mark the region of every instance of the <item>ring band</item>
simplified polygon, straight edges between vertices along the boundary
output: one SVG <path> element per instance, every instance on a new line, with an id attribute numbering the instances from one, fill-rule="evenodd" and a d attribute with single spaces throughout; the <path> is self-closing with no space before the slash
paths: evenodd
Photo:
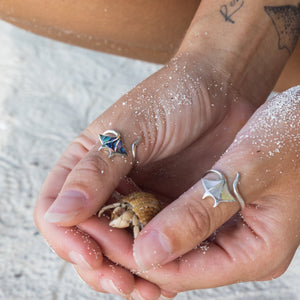
<path id="1" fill-rule="evenodd" d="M 215 200 L 213 208 L 217 206 L 223 202 L 238 202 L 242 210 L 245 206 L 245 203 L 238 189 L 240 175 L 238 171 L 235 179 L 233 183 L 233 190 L 234 196 L 230 193 L 227 182 L 226 177 L 220 172 L 216 170 L 208 170 L 204 175 L 204 176 L 210 173 L 214 173 L 218 175 L 220 179 L 213 180 L 202 178 L 201 181 L 205 190 L 202 199 L 209 197 L 211 197 Z"/>
<path id="2" fill-rule="evenodd" d="M 137 137 L 139 138 L 134 142 L 133 141 L 132 148 L 133 163 L 133 167 L 137 162 L 136 157 L 136 148 L 138 144 L 141 140 L 141 137 Z"/>
<path id="3" fill-rule="evenodd" d="M 240 194 L 239 189 L 238 191 L 238 187 L 240 175 L 237 171 L 237 173 L 236 177 L 233 183 L 233 191 L 241 207 L 241 209 L 244 209 L 245 205 L 245 202 Z"/>

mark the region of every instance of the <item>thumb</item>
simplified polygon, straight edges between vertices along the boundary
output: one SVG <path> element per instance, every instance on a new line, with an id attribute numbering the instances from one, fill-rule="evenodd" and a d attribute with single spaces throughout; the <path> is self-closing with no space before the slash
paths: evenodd
<path id="1" fill-rule="evenodd" d="M 240 175 L 240 182 L 237 186 L 247 206 L 242 211 L 244 220 L 254 232 L 258 222 L 251 208 L 254 203 L 263 207 L 271 207 L 269 200 L 279 198 L 287 193 L 286 189 L 287 185 L 293 191 L 297 190 L 288 178 L 297 178 L 299 170 L 295 159 L 298 155 L 299 147 L 299 115 L 300 99 L 299 86 L 274 97 L 259 108 L 241 130 L 232 144 L 220 159 L 212 168 L 221 172 L 227 180 L 229 191 L 238 199 L 233 189 L 237 171 Z M 175 201 L 158 214 L 141 232 L 135 241 L 133 250 L 135 259 L 140 268 L 145 270 L 160 264 L 165 264 L 190 251 L 207 238 L 234 215 L 241 207 L 238 201 L 220 203 L 217 207 L 212 196 L 225 198 L 220 173 L 210 172 L 205 177 L 204 181 L 200 180 L 192 187 Z M 215 241 L 217 248 L 222 248 L 226 254 L 230 256 L 227 245 L 219 241 Z M 236 233 L 232 230 L 230 242 L 234 248 L 238 248 Z M 274 223 L 273 216 L 265 219 Z M 217 186 L 218 191 L 209 189 Z M 285 173 L 290 176 L 280 176 Z"/>
<path id="2" fill-rule="evenodd" d="M 197 97 L 192 98 L 195 104 L 187 106 L 184 102 L 169 106 L 168 100 L 173 90 L 178 91 L 178 79 L 170 82 L 169 75 L 177 65 L 170 67 L 165 67 L 151 76 L 119 100 L 90 125 L 81 136 L 73 141 L 52 171 L 57 175 L 61 169 L 68 170 L 68 175 L 63 182 L 58 178 L 57 186 L 60 192 L 58 196 L 52 194 L 45 183 L 46 197 L 51 193 L 51 199 L 56 199 L 45 214 L 45 219 L 50 222 L 66 226 L 73 226 L 85 220 L 92 215 L 105 203 L 124 176 L 129 173 L 133 166 L 134 156 L 131 150 L 132 145 L 140 136 L 141 142 L 137 145 L 136 156 L 141 166 L 146 164 L 172 155 L 181 151 L 186 145 L 195 141 L 198 136 L 205 131 L 214 118 L 219 117 L 219 109 L 209 114 L 209 118 L 204 116 L 199 124 L 195 126 L 193 120 L 199 116 L 202 105 L 198 105 Z M 110 158 L 103 146 L 99 152 L 98 148 L 102 146 L 97 136 L 111 129 L 121 135 L 122 143 L 129 156 L 120 156 L 116 155 Z M 168 83 L 168 88 L 157 89 L 157 82 L 164 82 L 165 79 Z M 43 196 L 36 206 L 44 200 Z M 185 116 L 189 116 L 188 124 Z M 181 85 L 185 90 L 187 86 Z"/>
<path id="3" fill-rule="evenodd" d="M 59 172 L 62 168 L 68 171 L 68 175 L 62 180 L 57 176 L 57 185 L 61 187 L 59 194 L 55 197 L 55 201 L 48 208 L 44 215 L 44 219 L 49 222 L 65 226 L 70 226 L 78 224 L 97 212 L 102 205 L 106 202 L 122 180 L 135 164 L 135 155 L 142 164 L 147 154 L 144 150 L 148 139 L 143 134 L 142 130 L 133 125 L 128 119 L 125 113 L 115 121 L 112 117 L 111 108 L 95 121 L 84 131 L 82 135 L 75 139 L 70 145 L 54 167 L 52 171 L 52 175 Z M 138 147 L 133 146 L 140 140 Z M 47 190 L 44 194 L 48 195 L 51 192 Z M 126 127 L 126 131 L 121 129 Z M 42 196 L 40 201 L 44 201 Z"/>
<path id="4" fill-rule="evenodd" d="M 253 198 L 253 188 L 245 185 L 245 177 L 252 182 L 251 179 L 255 182 L 254 175 L 250 170 L 252 167 L 251 158 L 247 159 L 247 148 L 244 152 L 239 147 L 239 153 L 236 149 L 231 149 L 213 166 L 213 170 L 206 173 L 203 179 L 198 182 L 168 206 L 155 217 L 139 235 L 135 241 L 133 250 L 136 262 L 141 269 L 146 270 L 158 265 L 163 265 L 190 251 L 206 239 L 243 207 L 246 203 L 242 202 L 244 198 L 248 204 Z M 243 197 L 239 194 L 241 189 Z M 227 202 L 218 202 L 223 200 Z"/>
<path id="5" fill-rule="evenodd" d="M 46 221 L 64 226 L 72 226 L 82 222 L 97 212 L 105 203 L 119 184 L 122 178 L 128 174 L 134 165 L 135 161 L 141 166 L 172 154 L 185 146 L 186 141 L 183 139 L 175 144 L 176 136 L 182 133 L 178 130 L 168 140 L 162 138 L 166 135 L 169 120 L 161 107 L 163 103 L 159 100 L 153 100 L 150 105 L 140 94 L 145 89 L 139 86 L 124 96 L 87 127 L 81 135 L 72 142 L 52 170 L 52 178 L 57 177 L 55 192 L 59 191 L 58 195 L 49 189 L 49 185 L 46 180 L 42 194 L 37 203 L 36 210 L 39 217 L 42 212 Z M 43 209 L 39 209 L 50 194 L 55 200 L 49 208 L 43 205 Z M 67 171 L 68 175 L 62 179 L 59 175 L 62 169 Z M 158 113 L 164 122 L 155 121 Z M 140 140 L 134 151 L 133 145 Z M 117 147 L 115 156 L 112 148 Z M 99 141 L 98 134 L 102 135 Z M 125 150 L 128 155 L 123 155 Z"/>

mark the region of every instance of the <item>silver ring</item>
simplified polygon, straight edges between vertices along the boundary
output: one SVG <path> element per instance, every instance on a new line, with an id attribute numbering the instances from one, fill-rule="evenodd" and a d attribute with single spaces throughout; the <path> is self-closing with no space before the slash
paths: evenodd
<path id="1" fill-rule="evenodd" d="M 239 189 L 238 191 L 238 187 L 240 175 L 237 171 L 237 173 L 236 177 L 233 183 L 233 191 L 241 207 L 241 209 L 244 209 L 245 205 L 245 202 L 240 194 Z"/>
<path id="2" fill-rule="evenodd" d="M 242 197 L 239 192 L 238 187 L 239 180 L 240 176 L 238 172 L 237 173 L 236 177 L 233 183 L 233 188 L 234 196 L 229 192 L 227 181 L 225 176 L 220 172 L 216 170 L 208 170 L 204 175 L 204 176 L 209 173 L 214 173 L 218 175 L 220 179 L 214 180 L 213 180 L 202 178 L 201 181 L 205 190 L 205 192 L 203 195 L 202 199 L 209 197 L 213 198 L 215 202 L 213 207 L 217 207 L 220 203 L 225 202 L 239 202 L 242 210 L 245 206 L 245 203 Z"/>
<path id="3" fill-rule="evenodd" d="M 141 140 L 141 137 L 137 137 L 139 138 L 134 142 L 133 141 L 132 148 L 133 164 L 134 167 L 136 163 L 137 163 L 136 156 L 136 148 L 138 144 Z"/>

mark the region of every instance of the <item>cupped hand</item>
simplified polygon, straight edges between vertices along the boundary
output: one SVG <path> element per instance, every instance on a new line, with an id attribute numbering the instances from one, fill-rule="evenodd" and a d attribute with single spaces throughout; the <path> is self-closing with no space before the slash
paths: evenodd
<path id="1" fill-rule="evenodd" d="M 243 281 L 260 280 L 269 280 L 280 276 L 287 268 L 300 242 L 300 190 L 299 186 L 300 168 L 300 137 L 299 133 L 300 123 L 300 85 L 274 97 L 261 106 L 237 135 L 234 141 L 221 158 L 214 164 L 213 169 L 219 170 L 227 177 L 228 187 L 232 190 L 232 185 L 237 172 L 241 173 L 238 187 L 246 205 L 241 211 L 238 202 L 222 203 L 215 208 L 213 199 L 209 197 L 202 200 L 205 190 L 201 181 L 197 182 L 177 199 L 164 208 L 143 230 L 134 242 L 133 251 L 131 240 L 122 240 L 126 255 L 114 250 L 97 232 L 99 225 L 92 219 L 80 228 L 90 233 L 102 246 L 104 253 L 127 268 L 135 270 L 139 275 L 156 284 L 162 289 L 175 292 L 226 285 Z M 154 180 L 147 182 L 147 187 L 158 191 Z M 210 172 L 205 179 L 217 180 L 218 176 Z M 167 196 L 166 188 L 163 188 L 163 196 Z M 165 186 L 168 181 L 163 178 Z M 179 162 L 177 158 L 173 163 Z"/>
<path id="2" fill-rule="evenodd" d="M 216 161 L 233 139 L 236 133 L 248 119 L 255 108 L 247 98 L 241 97 L 230 80 L 229 72 L 217 72 L 207 60 L 200 61 L 187 54 L 174 58 L 169 64 L 140 84 L 117 102 L 92 123 L 80 136 L 73 141 L 58 161 L 46 180 L 36 204 L 34 217 L 37 226 L 49 244 L 60 257 L 76 265 L 83 279 L 97 290 L 129 295 L 136 288 L 142 292 L 142 287 L 146 286 L 143 296 L 156 297 L 161 291 L 157 286 L 142 279 L 137 282 L 132 273 L 118 265 L 114 265 L 107 258 L 112 258 L 115 250 L 121 255 L 126 250 L 126 240 L 132 242 L 131 236 L 121 230 L 111 230 L 106 223 L 93 216 L 109 199 L 115 190 L 124 193 L 136 188 L 123 178 L 131 171 L 131 175 L 142 189 L 150 190 L 159 195 L 164 205 L 170 203 L 201 178 L 206 170 Z M 101 144 L 97 135 L 111 129 L 120 132 L 128 156 L 114 156 L 110 159 L 106 150 L 97 151 Z M 95 237 L 88 236 L 83 228 L 94 219 L 104 233 L 100 237 L 111 245 L 112 250 L 104 253 L 103 244 Z M 131 146 L 138 138 L 142 138 L 136 149 L 137 166 L 134 168 Z M 119 237 L 113 240 L 113 233 Z M 164 290 L 163 295 L 171 295 Z"/>
<path id="3" fill-rule="evenodd" d="M 233 143 L 222 157 L 212 168 L 223 172 L 228 179 L 228 184 L 230 188 L 238 171 L 240 175 L 240 191 L 246 203 L 246 207 L 239 213 L 230 218 L 239 209 L 232 203 L 223 203 L 213 208 L 213 201 L 208 198 L 202 199 L 205 191 L 201 180 L 165 209 L 150 223 L 136 240 L 134 245 L 135 259 L 141 269 L 148 269 L 157 264 L 166 265 L 154 275 L 162 281 L 152 280 L 164 288 L 175 291 L 212 287 L 250 280 L 269 280 L 282 274 L 287 268 L 300 242 L 300 190 L 298 182 L 300 175 L 300 85 L 282 94 L 278 95 L 259 108 L 240 132 Z M 209 174 L 209 179 L 219 179 L 216 175 Z"/>

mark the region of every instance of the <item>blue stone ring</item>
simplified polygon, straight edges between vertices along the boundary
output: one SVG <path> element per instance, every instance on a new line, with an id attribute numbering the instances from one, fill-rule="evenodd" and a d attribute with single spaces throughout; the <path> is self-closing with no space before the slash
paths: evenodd
<path id="1" fill-rule="evenodd" d="M 120 155 L 126 156 L 128 155 L 122 143 L 121 137 L 120 133 L 117 132 L 113 130 L 108 130 L 103 133 L 104 134 L 99 134 L 99 138 L 102 145 L 98 148 L 99 152 L 100 150 L 104 149 L 109 151 L 109 158 L 117 154 Z"/>
<path id="2" fill-rule="evenodd" d="M 104 134 L 99 134 L 99 138 L 101 143 L 101 145 L 98 150 L 100 151 L 100 150 L 104 149 L 108 151 L 109 151 L 109 158 L 117 154 L 120 155 L 124 156 L 128 156 L 128 155 L 122 143 L 121 137 L 120 133 L 117 132 L 113 130 L 108 130 L 103 133 Z M 133 165 L 135 165 L 137 161 L 136 160 L 136 148 L 141 139 L 139 136 L 138 139 L 133 143 L 131 148 L 132 148 Z"/>

